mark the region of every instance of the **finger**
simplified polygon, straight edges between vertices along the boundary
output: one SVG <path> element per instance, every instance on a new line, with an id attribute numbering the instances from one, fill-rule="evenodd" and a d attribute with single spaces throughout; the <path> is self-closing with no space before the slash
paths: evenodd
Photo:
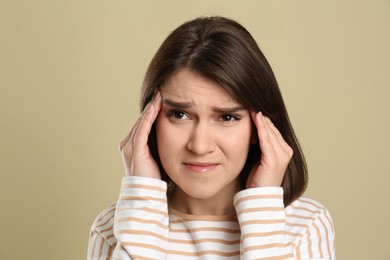
<path id="1" fill-rule="evenodd" d="M 128 142 L 133 134 L 135 132 L 140 120 L 139 117 L 136 122 L 133 126 L 132 128 L 125 138 L 119 143 L 119 150 L 122 151 L 124 147 Z"/>
<path id="2" fill-rule="evenodd" d="M 119 147 L 120 151 L 122 151 L 124 147 L 128 144 L 129 140 L 134 140 L 135 133 L 137 132 L 141 123 L 141 122 L 146 115 L 149 110 L 150 110 L 150 106 L 154 105 L 151 103 L 154 102 L 158 102 L 158 97 L 156 96 L 161 94 L 158 92 L 157 91 L 153 99 L 147 105 L 133 126 L 131 130 L 127 136 L 120 142 Z M 158 109 L 159 111 L 161 106 L 162 105 L 156 107 L 158 107 Z"/>
<path id="3" fill-rule="evenodd" d="M 145 113 L 145 109 L 146 110 L 148 106 L 147 106 L 138 118 L 136 122 L 134 124 L 132 128 L 126 137 L 120 142 L 119 147 L 120 151 L 124 150 L 123 149 L 134 136 L 134 134 L 137 130 L 139 126 L 141 120 Z"/>
<path id="4" fill-rule="evenodd" d="M 257 134 L 258 134 L 260 150 L 264 153 L 266 153 L 274 151 L 273 145 L 271 141 L 270 133 L 269 128 L 265 119 L 261 112 L 259 112 L 255 114 L 253 119 L 257 129 Z"/>
<path id="5" fill-rule="evenodd" d="M 143 146 L 147 144 L 152 126 L 157 117 L 159 110 L 160 112 L 161 106 L 161 95 L 159 91 L 158 91 L 152 101 L 145 110 L 145 114 L 142 117 L 136 131 L 134 131 L 134 137 L 130 139 L 132 140 L 135 147 Z"/>
<path id="6" fill-rule="evenodd" d="M 286 153 L 290 154 L 292 149 L 291 148 L 288 144 L 283 137 L 280 132 L 269 118 L 266 118 L 270 132 L 270 136 L 272 136 L 271 141 L 272 139 L 273 145 L 273 146 L 276 150 L 280 150 Z"/>
<path id="7" fill-rule="evenodd" d="M 264 120 L 267 127 L 268 132 L 269 130 L 270 141 L 272 144 L 275 150 L 275 151 L 279 151 L 281 146 L 279 139 L 278 132 L 279 132 L 272 122 L 268 117 L 264 117 Z"/>
<path id="8" fill-rule="evenodd" d="M 269 118 L 263 115 L 256 115 L 261 118 L 258 128 L 260 132 L 259 134 L 260 148 L 263 153 L 263 159 L 269 163 L 274 162 L 274 160 L 278 158 L 282 159 L 283 158 L 290 159 L 292 155 L 292 150 L 290 146 L 286 143 L 278 130 Z"/>

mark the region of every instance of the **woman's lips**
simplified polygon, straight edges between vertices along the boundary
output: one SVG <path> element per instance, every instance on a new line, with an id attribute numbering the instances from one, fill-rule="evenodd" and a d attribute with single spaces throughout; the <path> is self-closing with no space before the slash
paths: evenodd
<path id="1" fill-rule="evenodd" d="M 219 164 L 213 163 L 184 163 L 184 164 L 186 167 L 188 169 L 195 172 L 207 172 L 212 170 Z"/>

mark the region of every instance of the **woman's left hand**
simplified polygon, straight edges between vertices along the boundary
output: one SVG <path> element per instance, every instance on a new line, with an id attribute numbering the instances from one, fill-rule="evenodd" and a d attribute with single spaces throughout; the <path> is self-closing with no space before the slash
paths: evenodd
<path id="1" fill-rule="evenodd" d="M 246 184 L 247 188 L 262 187 L 280 187 L 282 183 L 285 172 L 293 154 L 293 150 L 286 142 L 279 131 L 274 125 L 270 119 L 262 115 L 261 112 L 255 113 L 256 112 L 251 112 L 252 117 L 256 127 L 259 140 L 259 144 L 261 152 L 261 156 L 260 160 L 253 168 L 249 176 Z"/>

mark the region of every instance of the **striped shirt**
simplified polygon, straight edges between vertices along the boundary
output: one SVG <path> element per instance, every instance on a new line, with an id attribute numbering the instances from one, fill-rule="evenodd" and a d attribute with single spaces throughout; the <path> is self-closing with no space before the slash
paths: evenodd
<path id="1" fill-rule="evenodd" d="M 156 179 L 139 177 L 123 177 L 119 201 L 105 210 L 96 219 L 91 229 L 88 253 L 88 259 L 188 259 L 335 259 L 334 236 L 334 230 L 332 220 L 328 211 L 319 203 L 306 197 L 301 197 L 285 208 L 283 204 L 283 189 L 276 187 L 266 187 L 243 190 L 236 194 L 234 198 L 235 214 L 223 216 L 195 215 L 183 214 L 168 207 L 166 194 L 167 186 L 165 182 Z"/>

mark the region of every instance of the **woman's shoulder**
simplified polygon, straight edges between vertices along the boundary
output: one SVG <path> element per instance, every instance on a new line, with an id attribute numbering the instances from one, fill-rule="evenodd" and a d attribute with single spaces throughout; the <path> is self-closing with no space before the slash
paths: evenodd
<path id="1" fill-rule="evenodd" d="M 305 196 L 302 196 L 286 207 L 285 211 L 286 213 L 286 229 L 291 245 L 298 247 L 302 250 L 301 253 L 308 248 L 310 248 L 309 255 L 317 252 L 320 256 L 326 253 L 330 257 L 333 259 L 335 253 L 334 242 L 335 237 L 334 226 L 330 213 L 324 205 L 315 200 Z"/>
<path id="2" fill-rule="evenodd" d="M 286 208 L 286 221 L 290 228 L 295 230 L 299 229 L 304 233 L 313 229 L 319 232 L 324 232 L 329 235 L 334 233 L 334 228 L 333 223 L 330 212 L 328 210 L 324 205 L 317 201 L 313 199 L 306 196 L 302 196 L 294 201 L 288 206 Z"/>
<path id="3" fill-rule="evenodd" d="M 329 212 L 325 206 L 319 202 L 313 199 L 306 196 L 301 196 L 290 204 L 290 205 L 286 207 L 286 212 L 289 214 L 299 215 L 309 217 L 313 217 L 317 215 L 328 215 L 330 218 L 330 214 Z"/>
<path id="4" fill-rule="evenodd" d="M 91 228 L 91 232 L 95 232 L 98 233 L 107 240 L 110 240 L 114 238 L 114 232 L 113 228 L 114 224 L 114 218 L 116 207 L 116 203 L 113 203 L 105 209 L 98 214 L 93 223 Z"/>

